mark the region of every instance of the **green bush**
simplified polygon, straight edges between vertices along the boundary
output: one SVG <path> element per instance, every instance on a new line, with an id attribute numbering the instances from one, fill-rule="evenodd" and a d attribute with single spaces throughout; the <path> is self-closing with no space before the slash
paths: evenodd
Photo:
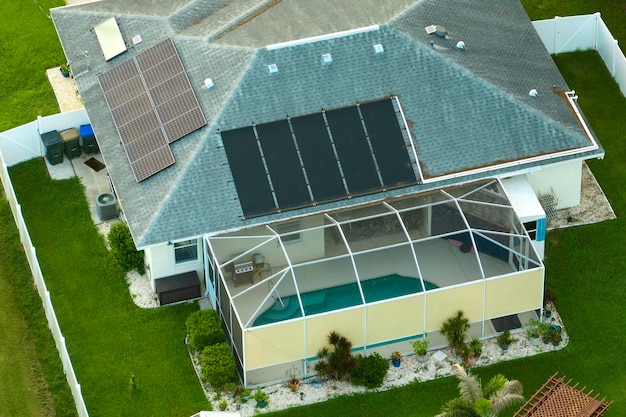
<path id="1" fill-rule="evenodd" d="M 144 253 L 143 251 L 137 251 L 136 247 L 133 241 L 128 225 L 124 222 L 115 222 L 112 226 L 108 234 L 108 239 L 111 249 L 111 253 L 113 257 L 122 270 L 126 272 L 136 269 L 141 275 L 145 274 Z"/>
<path id="2" fill-rule="evenodd" d="M 189 339 L 189 343 L 192 349 L 198 351 L 202 351 L 205 347 L 219 343 L 224 342 L 224 338 L 219 315 L 215 310 L 198 310 L 190 315 L 186 322 L 186 328 Z"/>
<path id="3" fill-rule="evenodd" d="M 201 358 L 201 365 L 202 373 L 206 381 L 217 391 L 221 391 L 226 383 L 230 382 L 234 382 L 238 379 L 236 368 L 235 361 L 230 348 L 226 343 L 219 343 L 217 344 L 208 346 L 203 350 Z"/>
<path id="4" fill-rule="evenodd" d="M 356 365 L 354 369 L 351 373 L 351 379 L 353 384 L 360 385 L 370 388 L 376 388 L 381 386 L 389 368 L 389 361 L 385 359 L 377 353 L 375 352 L 368 356 L 356 355 Z"/>

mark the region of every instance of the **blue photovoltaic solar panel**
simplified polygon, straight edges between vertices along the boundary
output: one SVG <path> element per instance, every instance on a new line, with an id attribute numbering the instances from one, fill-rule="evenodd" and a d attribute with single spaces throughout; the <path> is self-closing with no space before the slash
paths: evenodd
<path id="1" fill-rule="evenodd" d="M 252 126 L 221 132 L 223 142 L 243 212 L 245 217 L 252 217 L 275 212 L 276 208 L 254 132 Z"/>
<path id="2" fill-rule="evenodd" d="M 380 191 L 386 188 L 400 187 L 416 183 L 414 171 L 392 99 L 385 99 L 374 102 L 291 118 L 221 132 L 237 191 L 245 217 L 251 217 L 304 207 L 312 205 Z"/>
<path id="3" fill-rule="evenodd" d="M 280 210 L 287 210 L 310 205 L 312 203 L 301 165 L 287 119 L 274 122 L 257 125 L 257 132 L 278 204 Z"/>
<path id="4" fill-rule="evenodd" d="M 347 194 L 332 146 L 322 113 L 318 113 L 290 119 L 293 128 L 314 200 L 318 202 L 326 202 L 346 198 Z"/>
<path id="5" fill-rule="evenodd" d="M 392 100 L 383 100 L 359 105 L 363 117 L 384 185 L 388 188 L 394 188 L 416 183 L 416 179 L 403 136 L 401 131 Z"/>
<path id="6" fill-rule="evenodd" d="M 382 189 L 361 121 L 358 110 L 355 106 L 326 111 L 326 116 L 348 188 L 350 194 L 357 195 L 378 191 Z"/>

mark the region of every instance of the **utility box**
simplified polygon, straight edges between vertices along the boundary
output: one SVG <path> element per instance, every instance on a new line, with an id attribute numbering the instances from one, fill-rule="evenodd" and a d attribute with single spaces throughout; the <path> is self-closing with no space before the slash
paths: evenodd
<path id="1" fill-rule="evenodd" d="M 63 142 L 60 135 L 55 129 L 54 131 L 47 132 L 40 135 L 43 144 L 46 150 L 45 156 L 50 165 L 55 165 L 63 162 Z"/>
<path id="2" fill-rule="evenodd" d="M 83 149 L 86 154 L 91 154 L 99 152 L 99 150 L 93 130 L 91 124 L 86 124 L 79 127 L 80 136 L 82 139 Z"/>
<path id="3" fill-rule="evenodd" d="M 79 157 L 81 153 L 80 148 L 80 138 L 78 130 L 76 128 L 73 128 L 62 131 L 60 135 L 63 142 L 65 153 L 68 159 L 72 159 L 76 157 Z"/>

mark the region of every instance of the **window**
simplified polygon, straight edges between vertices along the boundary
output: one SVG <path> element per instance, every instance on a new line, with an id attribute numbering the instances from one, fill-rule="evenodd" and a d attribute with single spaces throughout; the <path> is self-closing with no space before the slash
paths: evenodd
<path id="1" fill-rule="evenodd" d="M 301 233 L 292 233 L 300 230 L 301 226 L 301 221 L 294 221 L 277 225 L 276 229 L 277 233 L 281 235 L 281 239 L 284 244 L 298 242 L 302 240 Z"/>
<path id="2" fill-rule="evenodd" d="M 530 221 L 532 222 L 528 222 L 524 223 L 524 227 L 525 227 L 528 233 L 531 240 L 536 240 L 537 228 L 537 221 Z"/>
<path id="3" fill-rule="evenodd" d="M 198 259 L 198 239 L 193 239 L 191 240 L 187 240 L 174 243 L 175 264 L 177 264 L 195 261 Z"/>

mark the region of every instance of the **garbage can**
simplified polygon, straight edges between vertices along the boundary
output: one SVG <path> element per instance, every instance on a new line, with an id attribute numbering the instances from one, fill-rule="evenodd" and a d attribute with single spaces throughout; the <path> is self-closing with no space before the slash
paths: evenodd
<path id="1" fill-rule="evenodd" d="M 60 135 L 55 129 L 54 131 L 47 132 L 40 135 L 43 144 L 46 150 L 45 156 L 48 161 L 51 165 L 55 165 L 63 162 L 63 142 Z"/>
<path id="2" fill-rule="evenodd" d="M 81 153 L 79 141 L 80 137 L 77 128 L 73 128 L 62 131 L 60 135 L 63 142 L 65 153 L 68 159 L 72 159 L 76 157 L 79 157 Z"/>
<path id="3" fill-rule="evenodd" d="M 85 154 L 91 154 L 96 153 L 99 151 L 95 136 L 91 124 L 87 124 L 79 126 L 80 135 L 82 139 L 83 147 Z"/>

